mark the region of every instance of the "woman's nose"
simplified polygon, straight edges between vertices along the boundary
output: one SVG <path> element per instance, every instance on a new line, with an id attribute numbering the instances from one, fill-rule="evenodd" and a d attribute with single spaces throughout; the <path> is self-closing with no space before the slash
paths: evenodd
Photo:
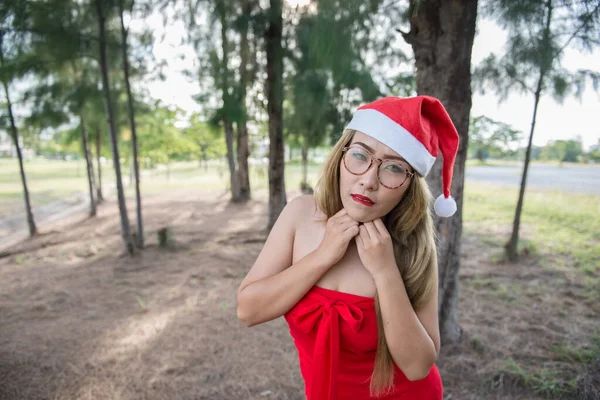
<path id="1" fill-rule="evenodd" d="M 374 162 L 370 169 L 361 176 L 360 182 L 366 189 L 375 190 L 377 189 L 379 181 L 378 180 L 378 173 L 379 163 Z"/>

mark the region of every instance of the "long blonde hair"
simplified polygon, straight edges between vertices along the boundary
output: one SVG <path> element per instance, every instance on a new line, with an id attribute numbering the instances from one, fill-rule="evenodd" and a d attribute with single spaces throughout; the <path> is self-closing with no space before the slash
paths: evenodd
<path id="1" fill-rule="evenodd" d="M 424 178 L 415 175 L 402 199 L 388 215 L 385 224 L 392 238 L 396 261 L 413 308 L 418 311 L 437 290 L 437 256 L 435 231 L 430 209 L 432 195 Z M 324 165 L 321 177 L 316 186 L 314 197 L 316 206 L 329 218 L 343 208 L 339 188 L 339 170 L 344 147 L 349 145 L 356 131 L 352 130 L 345 130 L 330 154 Z M 386 342 L 378 296 L 376 296 L 375 307 L 377 315 L 378 337 L 378 344 L 375 361 L 375 365 L 370 384 L 371 395 L 380 396 L 391 390 L 394 385 L 394 368 L 393 361 Z"/>

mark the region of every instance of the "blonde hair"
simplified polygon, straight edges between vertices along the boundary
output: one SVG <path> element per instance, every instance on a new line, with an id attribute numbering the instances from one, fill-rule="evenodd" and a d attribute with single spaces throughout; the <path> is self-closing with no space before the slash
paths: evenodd
<path id="1" fill-rule="evenodd" d="M 402 199 L 388 215 L 385 224 L 392 238 L 397 266 L 404 281 L 409 298 L 414 309 L 418 311 L 437 289 L 437 263 L 436 236 L 430 209 L 432 196 L 424 177 L 415 175 Z M 349 145 L 356 131 L 352 130 L 345 130 L 330 154 L 324 165 L 321 177 L 316 186 L 314 197 L 316 206 L 329 218 L 343 208 L 339 188 L 339 171 L 344 147 Z M 386 342 L 378 297 L 376 296 L 375 307 L 377 316 L 378 336 L 378 344 L 373 372 L 370 385 L 371 395 L 380 396 L 390 391 L 394 385 L 394 364 Z"/>

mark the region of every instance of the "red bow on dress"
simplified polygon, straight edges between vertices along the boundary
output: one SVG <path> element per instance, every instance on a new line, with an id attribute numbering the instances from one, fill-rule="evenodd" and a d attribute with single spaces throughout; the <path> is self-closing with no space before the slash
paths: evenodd
<path id="1" fill-rule="evenodd" d="M 337 379 L 339 370 L 340 352 L 340 317 L 355 332 L 359 332 L 363 322 L 363 309 L 372 308 L 373 304 L 370 299 L 353 303 L 348 303 L 335 299 L 323 299 L 324 302 L 303 304 L 299 304 L 291 317 L 296 326 L 303 332 L 307 334 L 316 327 L 317 331 L 313 357 L 314 366 L 312 370 L 312 375 L 310 391 L 312 399 L 322 399 L 337 400 Z"/>

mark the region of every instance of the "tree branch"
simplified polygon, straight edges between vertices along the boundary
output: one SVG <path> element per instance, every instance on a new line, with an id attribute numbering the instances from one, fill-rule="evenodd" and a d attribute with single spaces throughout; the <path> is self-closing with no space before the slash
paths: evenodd
<path id="1" fill-rule="evenodd" d="M 599 11 L 600 6 L 600 2 L 598 2 L 596 6 L 592 12 L 587 13 L 584 17 L 584 21 L 573 33 L 561 48 L 557 51 L 557 56 L 561 54 L 564 50 L 570 43 L 579 33 L 591 20 L 592 19 L 592 15 Z M 595 42 L 594 38 L 591 42 Z"/>
<path id="2" fill-rule="evenodd" d="M 401 34 L 406 43 L 411 45 L 414 44 L 415 40 L 414 35 L 412 35 L 412 32 L 406 32 L 398 28 L 396 28 L 396 31 Z"/>

